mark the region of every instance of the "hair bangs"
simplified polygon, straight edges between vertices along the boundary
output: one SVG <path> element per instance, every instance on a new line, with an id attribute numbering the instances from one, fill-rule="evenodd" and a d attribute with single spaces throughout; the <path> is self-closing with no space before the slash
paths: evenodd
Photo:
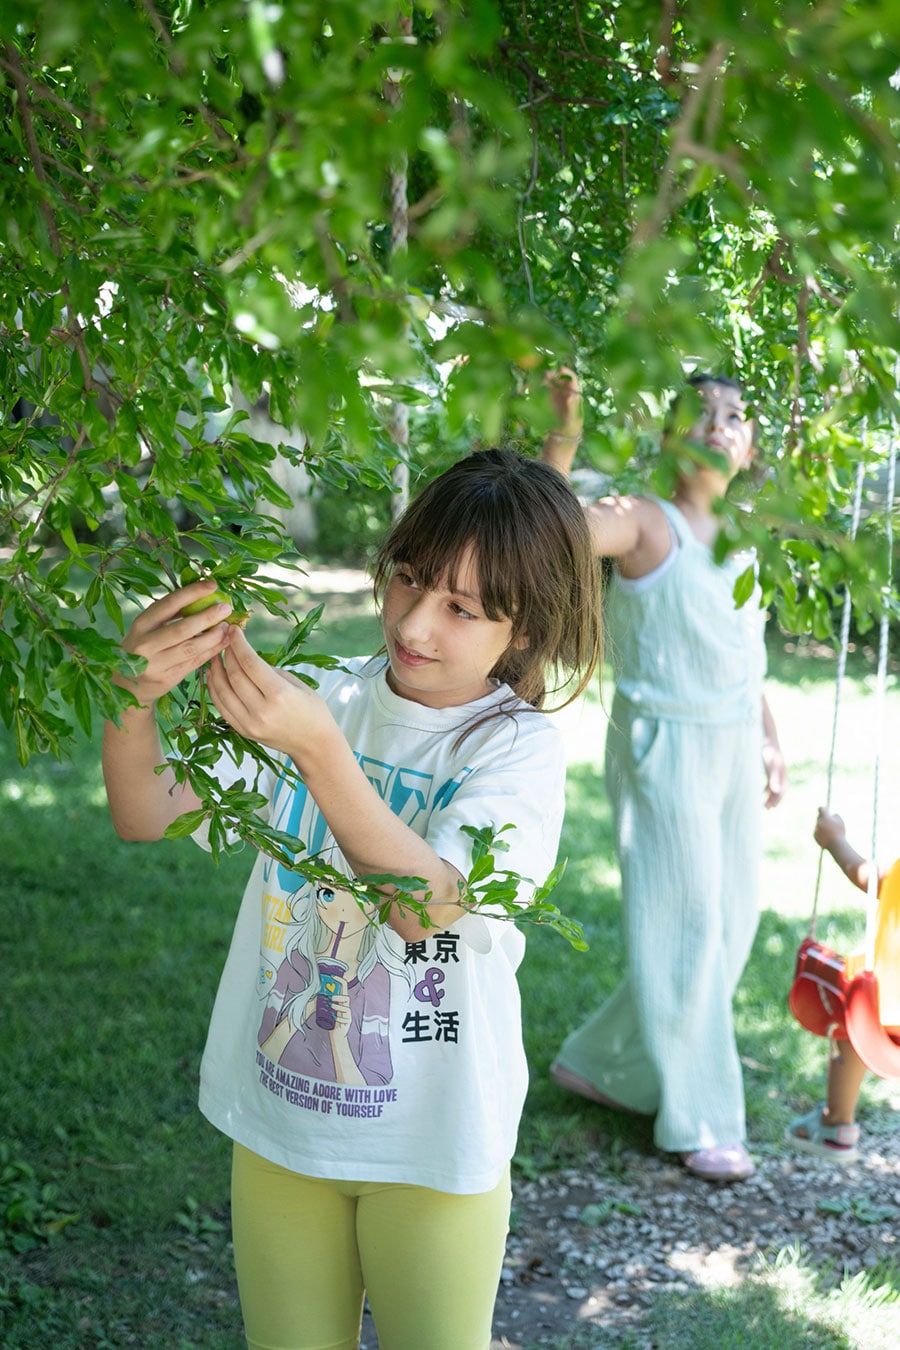
<path id="1" fill-rule="evenodd" d="M 418 584 L 427 589 L 457 590 L 459 573 L 468 552 L 471 556 L 477 574 L 480 605 L 486 617 L 492 621 L 515 620 L 521 608 L 518 580 L 522 574 L 523 559 L 516 540 L 521 541 L 516 495 L 495 478 L 475 483 L 472 475 L 458 477 L 455 491 L 448 491 L 453 476 L 445 475 L 442 481 L 443 491 L 439 494 L 428 487 L 393 528 L 377 560 L 375 571 L 376 594 L 381 595 L 392 567 L 402 563 L 412 568 Z"/>

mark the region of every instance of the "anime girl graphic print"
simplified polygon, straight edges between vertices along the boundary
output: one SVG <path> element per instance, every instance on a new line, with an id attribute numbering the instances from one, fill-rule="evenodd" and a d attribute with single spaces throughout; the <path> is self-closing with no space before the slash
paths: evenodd
<path id="1" fill-rule="evenodd" d="M 291 1074 L 352 1086 L 383 1086 L 393 1077 L 390 1031 L 392 995 L 419 1008 L 423 998 L 440 1011 L 437 999 L 445 994 L 428 983 L 416 994 L 417 965 L 423 959 L 421 943 L 413 951 L 344 890 L 306 881 L 296 890 L 299 873 L 272 860 L 264 866 L 263 919 L 258 993 L 264 1005 L 257 1034 L 258 1047 L 265 1060 Z M 398 816 L 410 825 L 449 805 L 470 769 L 464 767 L 458 777 L 436 780 L 434 774 L 357 754 L 365 775 Z M 272 823 L 305 842 L 305 852 L 344 872 L 346 864 L 321 813 L 302 782 L 281 778 L 275 783 L 272 800 Z M 413 1019 L 415 1028 L 422 1027 L 422 1016 Z"/>
<path id="2" fill-rule="evenodd" d="M 258 1034 L 259 1048 L 270 1061 L 293 1073 L 352 1086 L 380 1086 L 391 1082 L 392 1072 L 389 1033 L 392 976 L 408 988 L 408 974 L 404 959 L 393 950 L 391 930 L 373 920 L 348 891 L 307 883 L 286 902 L 286 928 L 282 958 L 276 971 L 264 952 L 259 977 L 266 998 Z"/>

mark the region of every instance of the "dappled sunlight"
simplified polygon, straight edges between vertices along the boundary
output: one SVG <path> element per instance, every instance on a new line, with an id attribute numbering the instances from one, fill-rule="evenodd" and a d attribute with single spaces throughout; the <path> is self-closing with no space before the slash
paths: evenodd
<path id="1" fill-rule="evenodd" d="M 738 1263 L 745 1265 L 754 1251 L 754 1242 L 748 1241 L 738 1247 L 726 1242 L 711 1251 L 705 1251 L 701 1248 L 678 1242 L 668 1259 L 668 1266 L 688 1276 L 699 1287 L 718 1287 L 735 1285 L 744 1277 Z"/>
<path id="2" fill-rule="evenodd" d="M 586 764 L 602 766 L 603 751 L 608 723 L 608 714 L 594 691 L 589 691 L 565 707 L 548 715 L 561 732 L 565 746 L 568 766 Z"/>
<path id="3" fill-rule="evenodd" d="M 29 775 L 27 770 L 23 770 L 21 777 L 8 778 L 0 783 L 0 803 L 13 803 L 32 808 L 50 808 L 58 805 L 71 806 L 71 784 L 64 779 L 56 783 Z M 79 801 L 82 806 L 106 807 L 106 796 L 102 782 L 98 782 L 92 787 L 81 786 L 79 790 Z"/>
<path id="4" fill-rule="evenodd" d="M 18 780 L 8 780 L 0 785 L 0 801 L 23 803 L 27 805 L 40 807 L 55 805 L 57 798 L 57 794 L 47 783 L 28 779 L 24 781 Z"/>

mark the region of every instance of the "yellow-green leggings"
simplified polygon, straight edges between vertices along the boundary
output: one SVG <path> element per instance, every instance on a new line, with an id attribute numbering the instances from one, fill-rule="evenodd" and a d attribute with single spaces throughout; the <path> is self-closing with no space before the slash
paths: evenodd
<path id="1" fill-rule="evenodd" d="M 235 1144 L 232 1177 L 232 1215 L 235 1262 L 246 1337 L 250 1350 L 358 1350 L 364 1291 L 376 1325 L 381 1350 L 489 1350 L 494 1303 L 502 1267 L 511 1201 L 509 1171 L 492 1192 L 461 1196 L 410 1185 L 322 1180 L 291 1172 Z"/>

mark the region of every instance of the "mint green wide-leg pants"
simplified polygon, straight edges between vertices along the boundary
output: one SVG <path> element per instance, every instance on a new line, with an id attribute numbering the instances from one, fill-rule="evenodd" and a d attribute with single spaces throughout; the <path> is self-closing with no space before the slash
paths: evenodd
<path id="1" fill-rule="evenodd" d="M 732 999 L 754 939 L 758 918 L 758 875 L 763 785 L 760 717 L 751 722 L 717 725 L 646 718 L 619 697 L 614 701 L 606 749 L 606 785 L 612 804 L 621 877 L 628 974 L 609 999 L 565 1040 L 557 1061 L 627 1108 L 655 1115 L 654 1138 L 659 1149 L 681 1153 L 745 1139 L 743 1081 L 733 1028 Z"/>

